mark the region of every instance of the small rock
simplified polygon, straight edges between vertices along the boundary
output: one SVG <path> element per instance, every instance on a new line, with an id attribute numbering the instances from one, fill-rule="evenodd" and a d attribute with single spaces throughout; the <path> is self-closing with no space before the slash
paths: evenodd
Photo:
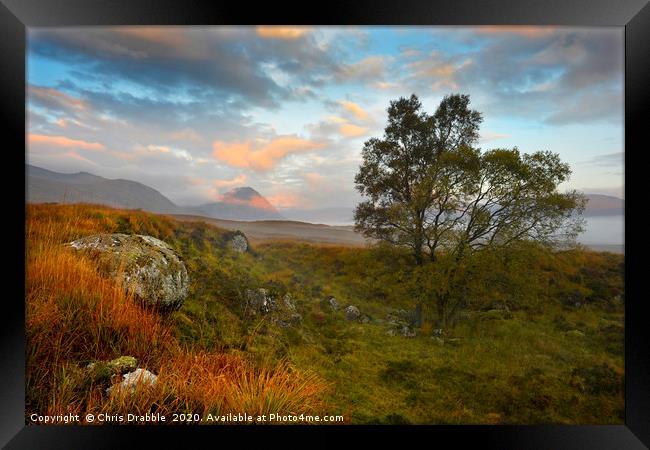
<path id="1" fill-rule="evenodd" d="M 137 365 L 137 359 L 131 356 L 121 356 L 109 362 L 108 365 L 115 373 L 123 373 L 130 372 L 136 369 Z"/>
<path id="2" fill-rule="evenodd" d="M 577 330 L 574 329 L 574 330 L 567 331 L 565 334 L 567 337 L 576 338 L 581 338 L 585 336 L 584 332 Z"/>
<path id="3" fill-rule="evenodd" d="M 139 386 L 144 386 L 151 387 L 155 385 L 157 381 L 157 376 L 145 369 L 139 368 L 124 375 L 122 381 L 118 384 L 110 387 L 106 389 L 106 392 L 109 396 L 114 390 L 121 393 L 126 392 L 133 394 Z"/>
<path id="4" fill-rule="evenodd" d="M 402 326 L 400 330 L 400 334 L 405 337 L 411 338 L 416 336 L 416 334 L 414 330 L 407 326 Z"/>
<path id="5" fill-rule="evenodd" d="M 333 311 L 338 311 L 339 308 L 338 303 L 335 297 L 333 296 L 327 296 L 329 297 L 325 298 L 323 302 L 325 306 L 329 308 Z"/>
<path id="6" fill-rule="evenodd" d="M 121 356 L 109 362 L 103 361 L 98 361 L 92 362 L 85 367 L 93 381 L 98 382 L 114 378 L 116 375 L 121 374 L 135 370 L 137 366 L 137 362 L 136 358 L 129 356 Z"/>
<path id="7" fill-rule="evenodd" d="M 283 301 L 286 308 L 291 311 L 296 311 L 296 308 L 294 304 L 290 295 L 288 294 L 287 294 L 283 297 Z"/>
<path id="8" fill-rule="evenodd" d="M 361 314 L 359 310 L 356 306 L 350 305 L 345 310 L 346 319 L 349 320 L 358 320 L 361 316 Z"/>
<path id="9" fill-rule="evenodd" d="M 443 335 L 443 329 L 439 328 L 432 330 L 432 336 L 437 337 L 442 337 Z"/>
<path id="10" fill-rule="evenodd" d="M 502 320 L 511 318 L 511 314 L 509 311 L 502 309 L 492 309 L 481 313 L 481 318 L 488 320 Z"/>

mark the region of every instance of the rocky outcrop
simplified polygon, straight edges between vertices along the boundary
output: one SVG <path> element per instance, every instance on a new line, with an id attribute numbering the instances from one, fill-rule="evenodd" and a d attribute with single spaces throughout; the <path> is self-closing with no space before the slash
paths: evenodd
<path id="1" fill-rule="evenodd" d="M 244 314 L 250 317 L 257 316 L 265 316 L 269 318 L 272 323 L 282 328 L 299 325 L 302 321 L 302 316 L 299 314 L 291 296 L 287 294 L 280 299 L 266 289 L 262 288 L 256 289 L 246 289 L 244 297 Z"/>
<path id="2" fill-rule="evenodd" d="M 149 306 L 164 310 L 174 310 L 180 307 L 188 294 L 189 284 L 189 277 L 184 264 L 172 248 L 162 241 L 150 236 L 140 235 L 114 234 L 98 234 L 76 240 L 68 244 L 71 248 L 88 255 L 97 260 L 99 269 L 116 280 L 127 291 L 133 294 L 145 304 Z"/>

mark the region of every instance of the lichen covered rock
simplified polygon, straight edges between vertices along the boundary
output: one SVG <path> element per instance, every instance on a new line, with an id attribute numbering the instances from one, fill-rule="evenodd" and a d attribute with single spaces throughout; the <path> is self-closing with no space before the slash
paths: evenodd
<path id="1" fill-rule="evenodd" d="M 229 240 L 228 244 L 230 248 L 236 252 L 240 253 L 244 253 L 248 250 L 249 246 L 249 242 L 244 233 L 240 232 L 241 231 L 236 231 Z"/>
<path id="2" fill-rule="evenodd" d="M 345 316 L 347 320 L 354 321 L 358 320 L 361 318 L 361 314 L 359 310 L 356 306 L 350 305 L 345 310 Z"/>
<path id="3" fill-rule="evenodd" d="M 189 278 L 185 265 L 171 247 L 162 241 L 150 236 L 119 234 L 98 234 L 76 240 L 68 244 L 71 248 L 89 255 L 97 260 L 100 270 L 115 279 L 127 291 L 133 294 L 147 305 L 160 309 L 173 310 L 180 308 L 188 293 L 189 285 Z"/>

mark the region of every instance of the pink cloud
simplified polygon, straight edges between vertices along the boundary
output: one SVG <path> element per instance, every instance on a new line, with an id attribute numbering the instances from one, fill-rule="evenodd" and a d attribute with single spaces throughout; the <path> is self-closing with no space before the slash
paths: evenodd
<path id="1" fill-rule="evenodd" d="M 28 91 L 28 95 L 42 101 L 73 109 L 81 110 L 85 110 L 88 106 L 84 100 L 74 97 L 53 88 L 47 88 L 30 85 Z"/>
<path id="2" fill-rule="evenodd" d="M 309 207 L 308 203 L 305 199 L 298 195 L 293 193 L 277 193 L 267 197 L 268 201 L 278 209 L 291 208 L 304 208 Z"/>
<path id="3" fill-rule="evenodd" d="M 367 128 L 348 123 L 340 124 L 339 131 L 343 136 L 352 138 L 361 136 L 367 133 L 368 129 Z"/>
<path id="4" fill-rule="evenodd" d="M 285 135 L 283 136 L 278 136 L 270 140 L 261 142 L 253 142 L 249 140 L 242 142 L 232 142 L 214 141 L 212 145 L 213 149 L 212 153 L 213 157 L 233 167 L 248 168 L 258 171 L 266 171 L 271 169 L 280 161 L 290 154 L 304 153 L 324 147 L 325 144 L 300 138 L 294 135 Z"/>
<path id="5" fill-rule="evenodd" d="M 242 184 L 246 182 L 248 177 L 244 174 L 242 174 L 230 180 L 224 180 L 216 179 L 212 181 L 212 185 L 217 188 L 229 187 L 233 187 Z"/>
<path id="6" fill-rule="evenodd" d="M 55 136 L 35 134 L 30 133 L 28 136 L 28 141 L 30 145 L 38 144 L 45 145 L 68 148 L 73 148 L 97 151 L 106 150 L 105 146 L 99 143 L 73 139 L 63 136 Z"/>
<path id="7" fill-rule="evenodd" d="M 477 33 L 482 34 L 512 34 L 528 38 L 535 38 L 548 36 L 556 31 L 556 27 L 552 26 L 523 26 L 515 25 L 511 26 L 507 25 L 497 25 L 495 26 L 490 25 L 486 26 L 478 26 L 476 29 Z"/>
<path id="8" fill-rule="evenodd" d="M 312 30 L 308 27 L 300 27 L 278 26 L 258 26 L 256 29 L 256 33 L 263 38 L 275 39 L 294 40 L 299 38 Z"/>
<path id="9" fill-rule="evenodd" d="M 350 101 L 339 101 L 339 104 L 345 109 L 351 113 L 360 120 L 364 120 L 368 119 L 369 115 L 362 107 L 355 103 Z"/>

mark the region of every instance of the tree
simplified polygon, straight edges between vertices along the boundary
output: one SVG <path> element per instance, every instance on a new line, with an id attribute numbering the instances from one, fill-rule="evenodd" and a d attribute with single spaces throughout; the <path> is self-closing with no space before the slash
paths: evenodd
<path id="1" fill-rule="evenodd" d="M 484 152 L 474 146 L 478 139 L 482 114 L 469 108 L 469 95 L 451 95 L 444 97 L 433 116 L 423 112 L 421 103 L 416 95 L 389 102 L 388 120 L 383 139 L 372 138 L 365 142 L 362 153 L 363 161 L 355 178 L 357 190 L 368 199 L 360 203 L 355 210 L 355 229 L 370 237 L 412 249 L 416 265 L 421 265 L 426 260 L 435 261 L 443 254 L 446 259 L 448 285 L 453 288 L 452 280 L 457 280 L 463 258 L 485 249 L 505 248 L 515 243 L 528 240 L 550 245 L 572 241 L 582 229 L 581 213 L 585 203 L 584 196 L 575 191 L 560 193 L 557 187 L 571 175 L 570 167 L 552 152 L 542 151 L 531 154 L 521 154 L 518 149 L 496 149 Z"/>

